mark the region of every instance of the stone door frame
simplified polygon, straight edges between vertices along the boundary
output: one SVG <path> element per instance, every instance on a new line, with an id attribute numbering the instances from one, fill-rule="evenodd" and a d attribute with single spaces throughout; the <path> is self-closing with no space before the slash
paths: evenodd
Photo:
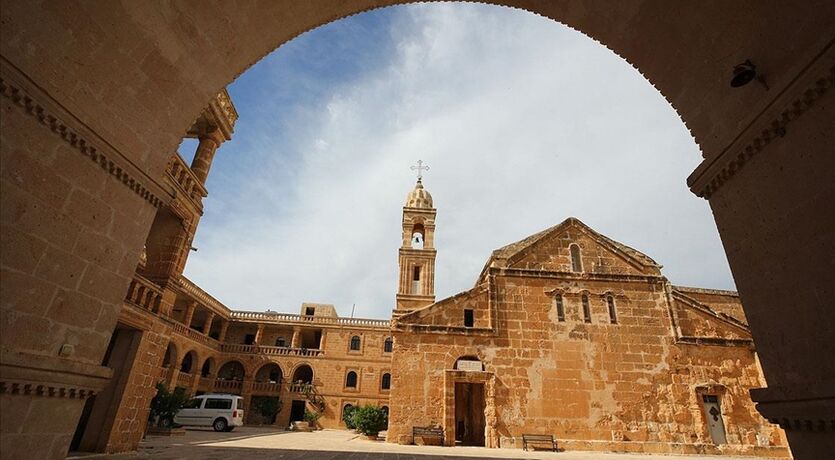
<path id="1" fill-rule="evenodd" d="M 443 415 L 444 441 L 446 446 L 455 446 L 455 383 L 469 383 L 484 384 L 486 429 L 485 430 L 485 447 L 494 448 L 498 447 L 495 425 L 496 416 L 495 411 L 495 393 L 494 388 L 495 376 L 494 372 L 478 371 L 465 371 L 449 369 L 444 372 L 444 402 Z"/>

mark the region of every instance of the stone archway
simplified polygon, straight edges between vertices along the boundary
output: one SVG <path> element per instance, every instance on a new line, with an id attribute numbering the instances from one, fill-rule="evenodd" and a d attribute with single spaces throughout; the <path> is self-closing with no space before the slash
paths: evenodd
<path id="1" fill-rule="evenodd" d="M 302 6 L 289 1 L 245 4 L 217 11 L 180 4 L 124 3 L 101 8 L 82 4 L 56 10 L 43 3 L 3 0 L 0 72 L 2 101 L 3 208 L 17 210 L 4 218 L 3 261 L 5 283 L 2 297 L 10 315 L 0 331 L 3 348 L 15 352 L 2 357 L 3 378 L 35 385 L 45 383 L 31 377 L 45 370 L 50 382 L 84 378 L 66 394 L 91 394 L 103 388 L 108 374 L 100 365 L 134 267 L 121 261 L 137 260 L 158 207 L 176 199 L 160 182 L 167 158 L 199 111 L 228 83 L 273 49 L 304 31 L 355 13 L 400 2 L 383 0 L 357 0 Z M 761 412 L 787 426 L 795 455 L 800 459 L 823 436 L 807 428 L 832 413 L 835 402 L 827 392 L 835 380 L 835 365 L 814 358 L 833 351 L 831 293 L 835 218 L 819 206 L 833 201 L 835 160 L 828 153 L 835 140 L 828 120 L 835 118 L 830 87 L 833 81 L 835 4 L 785 2 L 727 3 L 705 8 L 699 4 L 504 1 L 496 3 L 523 8 L 571 26 L 603 44 L 634 65 L 673 105 L 703 150 L 705 161 L 688 180 L 695 194 L 709 199 L 752 327 L 770 389 L 755 393 Z M 95 300 L 74 318 L 55 318 L 43 304 L 58 285 Z M 768 92 L 756 84 L 732 90 L 728 85 L 733 65 L 751 58 L 768 77 Z M 64 398 L 55 400 L 56 412 L 73 419 L 82 409 L 79 399 Z M 3 393 L 2 402 L 25 408 L 35 403 L 32 395 Z M 91 344 L 67 352 L 66 336 L 45 331 L 45 323 L 67 329 L 73 342 Z M 68 434 L 42 432 L 40 446 L 51 446 Z M 96 235 L 102 243 L 79 247 L 74 242 L 82 235 Z M 81 320 L 95 308 L 101 313 L 95 327 Z M 13 433 L 3 433 L 4 445 L 19 445 Z M 37 270 L 37 260 L 59 271 Z M 810 407 L 805 400 L 823 401 Z"/>

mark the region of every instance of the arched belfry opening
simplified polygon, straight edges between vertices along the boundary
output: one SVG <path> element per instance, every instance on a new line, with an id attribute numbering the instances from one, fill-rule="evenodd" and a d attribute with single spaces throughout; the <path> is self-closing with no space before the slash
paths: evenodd
<path id="1" fill-rule="evenodd" d="M 425 241 L 425 229 L 422 223 L 416 223 L 413 227 L 412 232 L 411 247 L 414 249 L 423 249 Z"/>

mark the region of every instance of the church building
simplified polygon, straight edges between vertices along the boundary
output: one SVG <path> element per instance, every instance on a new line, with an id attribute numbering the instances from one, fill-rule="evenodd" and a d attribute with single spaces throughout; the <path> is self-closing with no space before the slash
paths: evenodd
<path id="1" fill-rule="evenodd" d="M 436 302 L 434 296 L 434 237 L 436 209 L 420 178 L 403 208 L 403 246 L 400 250 L 400 280 L 392 323 L 394 342 L 388 442 L 413 443 L 413 427 L 441 427 L 446 445 L 475 445 L 491 447 L 520 447 L 523 434 L 552 434 L 566 450 L 584 450 L 789 456 L 783 432 L 758 415 L 747 391 L 765 384 L 739 298 L 736 292 L 676 286 L 663 276 L 660 265 L 647 255 L 605 236 L 572 217 L 555 226 L 493 251 L 471 289 Z"/>

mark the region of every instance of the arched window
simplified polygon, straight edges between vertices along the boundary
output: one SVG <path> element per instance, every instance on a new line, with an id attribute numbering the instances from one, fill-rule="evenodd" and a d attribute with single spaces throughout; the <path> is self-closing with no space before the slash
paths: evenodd
<path id="1" fill-rule="evenodd" d="M 381 389 L 384 390 L 389 390 L 391 386 L 391 376 L 389 373 L 385 373 L 382 375 L 381 382 Z"/>
<path id="2" fill-rule="evenodd" d="M 344 385 L 348 388 L 356 388 L 357 386 L 357 376 L 356 372 L 352 371 L 349 371 L 346 377 L 346 385 Z"/>
<path id="3" fill-rule="evenodd" d="M 286 347 L 286 341 L 284 337 L 277 337 L 275 342 L 275 346 L 278 347 Z"/>
<path id="4" fill-rule="evenodd" d="M 607 298 L 607 303 L 610 320 L 611 324 L 616 324 L 617 322 L 617 316 L 615 306 L 614 298 L 612 295 L 608 295 Z"/>
<path id="5" fill-rule="evenodd" d="M 350 341 L 350 350 L 355 351 L 359 351 L 361 348 L 361 340 L 359 336 L 353 336 Z"/>
<path id="6" fill-rule="evenodd" d="M 563 298 L 561 294 L 557 294 L 555 297 L 555 305 L 557 314 L 557 318 L 559 322 L 565 322 L 565 313 L 563 301 Z"/>
<path id="7" fill-rule="evenodd" d="M 389 353 L 393 352 L 393 340 L 391 337 L 387 337 L 384 342 L 384 352 Z"/>
<path id="8" fill-rule="evenodd" d="M 591 323 L 591 315 L 588 295 L 584 294 L 582 296 L 582 306 L 583 310 L 584 320 L 587 323 Z"/>
<path id="9" fill-rule="evenodd" d="M 570 249 L 571 265 L 571 272 L 582 272 L 582 263 L 580 249 L 577 244 L 571 244 L 569 248 Z"/>

